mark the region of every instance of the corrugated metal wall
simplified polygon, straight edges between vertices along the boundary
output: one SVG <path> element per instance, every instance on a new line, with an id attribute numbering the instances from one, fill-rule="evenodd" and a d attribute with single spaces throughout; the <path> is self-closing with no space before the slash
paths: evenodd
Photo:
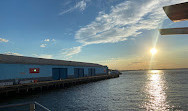
<path id="1" fill-rule="evenodd" d="M 74 68 L 83 68 L 84 70 L 84 76 L 88 76 L 88 69 L 91 68 L 95 68 L 96 75 L 103 74 L 107 74 L 107 67 L 89 67 L 71 66 L 49 65 L 37 65 L 21 64 L 0 64 L 0 80 L 16 79 L 29 78 L 33 78 L 48 77 L 52 77 L 52 68 L 67 68 L 68 77 L 74 77 Z M 31 68 L 40 68 L 39 73 L 30 73 L 29 69 Z"/>

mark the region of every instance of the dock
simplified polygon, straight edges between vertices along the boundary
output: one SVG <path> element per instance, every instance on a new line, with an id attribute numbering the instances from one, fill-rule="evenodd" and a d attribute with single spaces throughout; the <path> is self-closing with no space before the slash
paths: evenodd
<path id="1" fill-rule="evenodd" d="M 50 90 L 63 88 L 67 88 L 68 87 L 77 85 L 92 82 L 113 78 L 115 78 L 119 77 L 119 74 L 113 74 L 111 75 L 104 75 L 94 76 L 78 78 L 66 79 L 60 80 L 46 81 L 34 83 L 22 84 L 8 86 L 0 87 L 0 97 L 8 97 L 20 95 L 28 95 L 33 93 L 45 91 Z"/>

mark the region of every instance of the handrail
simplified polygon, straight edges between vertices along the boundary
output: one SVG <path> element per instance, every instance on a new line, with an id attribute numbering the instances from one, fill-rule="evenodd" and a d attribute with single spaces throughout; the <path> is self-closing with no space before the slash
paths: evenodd
<path id="1" fill-rule="evenodd" d="M 50 110 L 44 106 L 35 101 L 34 103 L 36 104 L 47 111 L 52 111 Z"/>
<path id="2" fill-rule="evenodd" d="M 46 107 L 35 101 L 34 102 L 20 103 L 15 104 L 5 105 L 0 106 L 0 108 L 8 108 L 12 107 L 23 106 L 32 104 L 40 106 L 42 108 L 47 111 L 52 111 L 50 110 Z M 35 109 L 33 110 L 35 111 Z"/>

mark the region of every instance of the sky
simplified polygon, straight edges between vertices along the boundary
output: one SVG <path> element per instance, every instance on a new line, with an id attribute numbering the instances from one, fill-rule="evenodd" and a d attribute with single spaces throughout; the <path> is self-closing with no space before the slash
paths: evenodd
<path id="1" fill-rule="evenodd" d="M 184 27 L 188 27 L 188 21 L 177 22 L 173 22 L 167 17 L 162 8 L 164 6 L 185 2 L 188 0 L 0 0 L 0 53 L 2 54 L 17 55 L 43 58 L 85 62 L 96 63 L 106 65 L 111 69 L 126 70 L 148 69 L 149 68 L 155 69 L 182 68 L 188 68 L 188 35 L 160 35 L 158 29 L 163 28 Z M 153 55 L 150 53 L 150 49 L 154 47 L 158 50 L 157 54 Z"/>

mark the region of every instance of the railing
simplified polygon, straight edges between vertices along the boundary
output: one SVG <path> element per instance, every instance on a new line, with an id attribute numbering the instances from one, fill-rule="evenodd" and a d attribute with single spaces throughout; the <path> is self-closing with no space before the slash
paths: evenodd
<path id="1" fill-rule="evenodd" d="M 16 104 L 12 104 L 0 106 L 0 111 L 52 111 L 50 110 L 46 107 L 35 101 L 35 102 L 20 103 Z"/>

